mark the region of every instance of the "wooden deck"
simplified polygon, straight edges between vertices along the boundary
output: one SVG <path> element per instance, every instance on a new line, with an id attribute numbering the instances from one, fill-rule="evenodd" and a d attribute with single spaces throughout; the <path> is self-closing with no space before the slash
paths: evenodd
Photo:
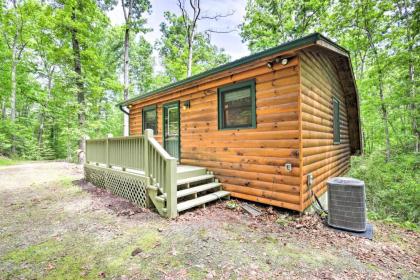
<path id="1" fill-rule="evenodd" d="M 85 169 L 86 179 L 96 185 L 105 188 L 118 195 L 122 196 L 143 207 L 153 204 L 161 215 L 171 218 L 175 217 L 181 212 L 194 207 L 200 206 L 223 197 L 228 197 L 230 193 L 222 190 L 222 184 L 218 182 L 214 175 L 205 168 L 189 165 L 176 165 L 177 160 L 169 155 L 154 138 L 150 130 L 145 135 L 139 136 L 112 138 L 88 140 L 86 144 L 87 153 Z"/>

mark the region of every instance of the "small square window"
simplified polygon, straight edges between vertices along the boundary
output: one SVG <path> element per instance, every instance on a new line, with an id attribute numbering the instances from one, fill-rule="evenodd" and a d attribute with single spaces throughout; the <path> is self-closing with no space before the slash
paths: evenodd
<path id="1" fill-rule="evenodd" d="M 145 129 L 151 129 L 153 130 L 153 134 L 156 135 L 157 133 L 157 114 L 156 105 L 152 105 L 154 106 L 151 106 L 143 108 L 142 115 L 142 127 L 143 133 Z"/>
<path id="2" fill-rule="evenodd" d="M 255 128 L 256 126 L 255 94 L 255 80 L 251 80 L 232 85 L 226 86 L 218 89 L 218 101 L 219 125 L 219 129 Z"/>
<path id="3" fill-rule="evenodd" d="M 334 144 L 340 144 L 341 140 L 340 129 L 340 103 L 338 99 L 334 97 L 333 100 L 333 140 Z"/>

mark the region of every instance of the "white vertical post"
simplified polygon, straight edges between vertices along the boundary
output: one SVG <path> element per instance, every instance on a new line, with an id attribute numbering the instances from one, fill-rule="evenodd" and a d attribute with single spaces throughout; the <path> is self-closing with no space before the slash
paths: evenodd
<path id="1" fill-rule="evenodd" d="M 123 135 L 125 136 L 129 136 L 129 115 L 128 115 L 124 113 L 123 116 L 124 114 L 123 127 Z M 131 110 L 127 107 L 124 108 L 129 112 Z"/>
<path id="2" fill-rule="evenodd" d="M 153 138 L 153 130 L 151 129 L 145 129 L 143 133 L 144 141 L 143 150 L 144 168 L 145 175 L 146 177 L 150 177 L 149 162 L 149 139 L 152 138 Z"/>
<path id="3" fill-rule="evenodd" d="M 109 138 L 107 135 L 106 142 L 106 168 L 109 168 L 110 167 L 109 162 Z"/>
<path id="4" fill-rule="evenodd" d="M 177 159 L 173 158 L 172 158 L 166 161 L 166 170 L 165 178 L 167 198 L 167 212 L 168 218 L 173 218 L 177 217 L 178 214 L 177 209 L 177 190 L 176 173 Z"/>
<path id="5" fill-rule="evenodd" d="M 85 163 L 91 163 L 89 162 L 88 153 L 88 146 L 87 141 L 90 139 L 89 136 L 86 136 L 84 139 L 85 143 L 84 148 L 85 146 Z"/>

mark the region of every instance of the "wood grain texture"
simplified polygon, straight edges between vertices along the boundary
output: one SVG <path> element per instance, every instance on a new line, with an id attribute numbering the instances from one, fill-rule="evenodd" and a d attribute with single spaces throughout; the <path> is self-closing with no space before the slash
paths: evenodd
<path id="1" fill-rule="evenodd" d="M 325 52 L 314 49 L 312 50 L 302 50 L 300 54 L 301 80 L 302 123 L 302 180 L 301 211 L 309 206 L 313 201 L 307 186 L 307 175 L 312 172 L 314 179 L 312 189 L 318 196 L 326 191 L 326 182 L 328 178 L 343 175 L 345 171 L 349 168 L 350 160 L 350 147 L 348 118 L 346 104 L 346 92 L 341 83 L 337 68 L 336 62 L 332 57 L 325 54 Z M 341 140 L 340 144 L 333 144 L 333 107 L 332 103 L 333 97 L 337 98 L 340 102 L 340 130 Z"/>
<path id="2" fill-rule="evenodd" d="M 298 51 L 287 65 L 275 65 L 271 70 L 265 66 L 269 58 L 261 60 L 254 64 L 240 67 L 214 77 L 207 77 L 188 85 L 140 100 L 133 103 L 130 112 L 130 135 L 140 135 L 142 130 L 142 107 L 157 104 L 158 130 L 154 138 L 162 144 L 162 109 L 164 104 L 179 100 L 182 108 L 183 101 L 190 101 L 190 109 L 180 111 L 181 155 L 180 163 L 205 167 L 213 172 L 227 190 L 235 197 L 299 211 L 302 211 L 313 202 L 307 187 L 307 174 L 311 172 L 314 176 L 313 190 L 320 196 L 326 189 L 326 181 L 329 177 L 342 175 L 349 168 L 350 156 L 360 147 L 360 143 L 352 143 L 359 136 L 354 134 L 359 127 L 352 117 L 358 117 L 358 108 L 348 108 L 349 104 L 354 105 L 355 92 L 349 91 L 349 67 L 336 64 L 346 62 L 338 55 L 316 46 Z M 257 127 L 246 129 L 218 130 L 217 91 L 219 87 L 243 81 L 256 79 L 256 115 Z M 333 144 L 333 124 L 332 99 L 334 95 L 340 102 L 341 144 Z M 285 163 L 292 163 L 292 171 L 286 171 Z"/>
<path id="3" fill-rule="evenodd" d="M 190 100 L 190 109 L 181 111 L 181 163 L 186 164 L 205 167 L 214 172 L 223 184 L 224 189 L 231 191 L 233 196 L 298 210 L 300 206 L 300 195 L 301 175 L 299 156 L 300 145 L 299 116 L 299 66 L 297 56 L 285 66 L 277 65 L 272 69 L 266 68 L 265 63 L 247 67 L 241 72 L 236 72 L 226 77 L 196 85 L 192 88 L 185 89 L 157 98 L 148 99 L 134 103 L 131 109 L 130 120 L 130 133 L 135 134 L 141 133 L 141 109 L 147 105 L 157 104 L 158 112 L 158 129 L 157 140 L 161 142 L 162 138 L 162 107 L 165 103 L 178 100 L 182 103 L 186 100 Z M 256 82 L 256 112 L 257 128 L 251 129 L 218 130 L 217 89 L 221 86 L 253 78 Z M 290 162 L 293 167 L 291 172 L 287 171 L 283 165 Z"/>

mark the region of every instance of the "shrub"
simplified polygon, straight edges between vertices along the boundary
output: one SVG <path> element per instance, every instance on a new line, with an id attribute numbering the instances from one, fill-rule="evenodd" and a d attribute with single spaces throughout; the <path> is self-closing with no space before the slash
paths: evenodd
<path id="1" fill-rule="evenodd" d="M 420 175 L 419 168 L 420 166 L 419 155 L 399 151 L 394 154 L 389 162 L 385 162 L 385 156 L 383 151 L 376 151 L 369 155 L 361 157 L 353 157 L 349 176 L 357 178 L 365 181 L 366 187 L 367 203 L 371 218 L 384 219 L 401 223 L 408 222 L 418 224 L 420 216 L 419 210 L 420 208 Z"/>

